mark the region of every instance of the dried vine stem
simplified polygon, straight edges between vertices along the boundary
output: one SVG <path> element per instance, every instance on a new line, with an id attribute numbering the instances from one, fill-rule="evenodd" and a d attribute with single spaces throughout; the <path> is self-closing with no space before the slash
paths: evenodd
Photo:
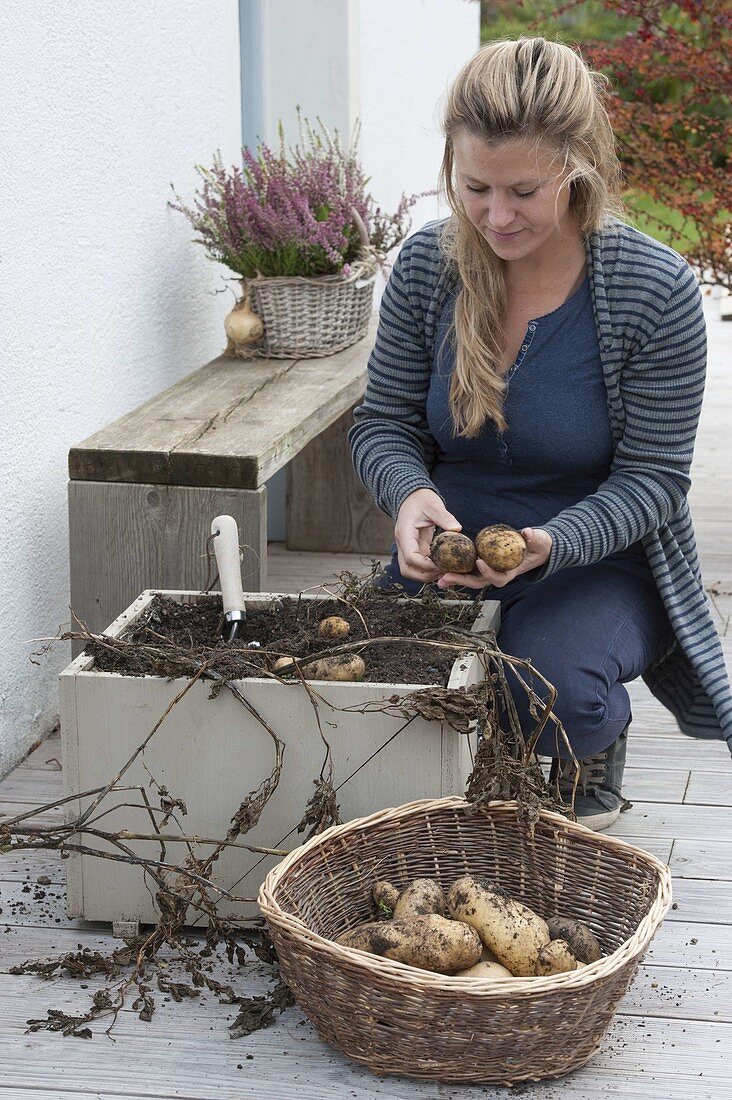
<path id="1" fill-rule="evenodd" d="M 80 628 L 44 642 L 75 639 L 113 654 L 127 649 L 161 663 L 188 679 L 141 744 L 107 785 L 39 807 L 0 824 L 0 847 L 73 851 L 137 865 L 158 887 L 154 898 L 160 916 L 154 929 L 107 957 L 82 951 L 55 961 L 29 961 L 13 971 L 51 974 L 58 969 L 84 977 L 100 972 L 114 977 L 124 965 L 134 969 L 115 990 L 98 993 L 88 1014 L 75 1018 L 50 1009 L 46 1020 L 29 1021 L 32 1031 L 44 1027 L 83 1037 L 92 1034 L 85 1024 L 104 1014 L 112 1014 L 112 1026 L 130 988 L 137 988 L 134 1006 L 142 1019 L 150 1019 L 156 1007 L 148 972 L 157 970 L 157 986 L 179 1000 L 205 987 L 241 1007 L 231 1035 L 241 1035 L 267 1023 L 289 1003 L 289 992 L 281 981 L 267 998 L 240 998 L 231 987 L 213 980 L 184 940 L 185 917 L 190 908 L 208 921 L 204 950 L 209 952 L 223 943 L 229 961 L 246 962 L 240 938 L 264 961 L 276 962 L 273 948 L 258 930 L 247 933 L 240 922 L 222 918 L 216 910 L 216 897 L 236 902 L 247 901 L 210 880 L 211 868 L 227 845 L 267 855 L 284 855 L 284 849 L 243 844 L 238 838 L 253 828 L 280 781 L 286 745 L 246 698 L 241 685 L 215 668 L 222 660 L 221 647 L 200 647 L 196 654 L 177 647 L 150 625 L 145 638 L 132 641 L 91 632 L 80 622 Z M 336 707 L 298 670 L 288 679 L 261 665 L 263 660 L 282 655 L 276 650 L 261 649 L 255 661 L 240 651 L 237 658 L 249 676 L 266 676 L 307 693 L 325 750 L 322 767 L 299 827 L 311 826 L 310 836 L 339 819 L 335 792 L 353 777 L 349 776 L 335 788 L 332 753 L 320 719 L 320 706 L 347 713 L 379 711 L 405 717 L 387 745 L 418 716 L 450 725 L 461 734 L 481 732 L 466 795 L 476 807 L 493 798 L 516 798 L 529 818 L 537 816 L 540 805 L 558 806 L 531 754 L 539 736 L 550 720 L 561 736 L 567 737 L 552 710 L 557 693 L 530 662 L 501 653 L 493 635 L 483 635 L 452 625 L 437 638 L 428 629 L 416 637 L 371 637 L 364 614 L 375 570 L 365 578 L 343 573 L 338 596 L 319 586 L 358 616 L 368 637 L 309 654 L 308 661 L 352 651 L 405 643 L 455 654 L 477 653 L 484 672 L 480 683 L 459 691 L 427 686 L 400 700 L 373 700 L 358 707 Z M 270 775 L 242 801 L 223 840 L 162 831 L 166 823 L 187 812 L 184 802 L 172 796 L 141 761 L 160 797 L 160 808 L 152 806 L 143 787 L 120 785 L 121 780 L 181 699 L 200 679 L 213 682 L 212 697 L 226 689 L 268 733 L 273 743 L 274 761 Z M 95 812 L 110 792 L 138 791 L 152 823 L 151 832 L 106 832 L 96 826 L 107 811 Z M 94 799 L 75 821 L 47 828 L 22 825 L 29 817 L 74 799 Z M 508 665 L 527 696 L 537 727 L 524 740 L 503 665 Z M 171 982 L 168 965 L 161 969 L 159 955 L 166 946 L 173 951 L 176 961 L 191 975 L 192 985 Z M 160 843 L 160 861 L 135 854 L 126 843 L 135 839 Z M 165 845 L 175 841 L 189 846 L 184 865 L 165 860 Z M 86 834 L 108 842 L 116 851 L 106 853 L 71 839 Z M 541 681 L 549 697 L 542 701 L 520 672 Z M 207 844 L 215 849 L 204 859 L 197 858 L 191 845 Z M 356 771 L 368 764 L 386 746 L 381 746 Z"/>
<path id="2" fill-rule="evenodd" d="M 200 660 L 189 680 L 165 710 L 145 739 L 106 786 L 86 793 L 95 796 L 92 804 L 73 821 L 54 827 L 22 829 L 19 824 L 0 823 L 0 849 L 5 851 L 18 848 L 69 851 L 140 866 L 158 887 L 155 899 L 160 916 L 152 933 L 134 938 L 135 954 L 115 951 L 112 966 L 133 964 L 133 972 L 116 988 L 114 1000 L 107 991 L 94 995 L 91 1010 L 78 1018 L 52 1009 L 45 1020 L 28 1020 L 29 1030 L 49 1029 L 84 1038 L 93 1034 L 85 1024 L 111 1013 L 110 1033 L 128 991 L 134 985 L 139 993 L 133 1005 L 143 1020 L 150 1020 L 156 1003 L 150 987 L 144 984 L 149 965 L 158 971 L 157 988 L 180 1000 L 183 992 L 193 997 L 203 985 L 241 1007 L 231 1029 L 232 1035 L 241 1036 L 273 1020 L 275 1010 L 281 1011 L 293 1002 L 288 988 L 279 980 L 268 996 L 251 998 L 238 995 L 231 986 L 217 983 L 183 945 L 184 920 L 190 907 L 208 918 L 208 929 L 201 957 L 223 942 L 230 962 L 236 958 L 242 966 L 246 955 L 237 942 L 243 931 L 217 914 L 212 894 L 236 903 L 254 901 L 225 890 L 209 878 L 210 866 L 227 845 L 278 855 L 284 854 L 279 850 L 241 844 L 235 839 L 254 825 L 278 783 L 283 763 L 284 743 L 239 690 Z M 182 835 L 174 838 L 161 834 L 143 788 L 116 785 L 147 745 L 173 709 L 199 678 L 213 679 L 218 689 L 227 688 L 271 736 L 275 749 L 275 762 L 270 776 L 240 804 L 226 838 L 213 840 L 214 852 L 202 861 L 196 859 L 189 843 L 202 841 Z M 162 844 L 173 839 L 189 844 L 187 865 L 179 865 L 136 855 L 122 841 L 135 838 L 124 830 L 107 832 L 89 827 L 90 816 L 111 791 L 137 789 L 147 804 L 155 832 L 148 837 Z M 97 960 L 91 963 L 82 953 L 71 953 L 50 966 L 35 959 L 13 968 L 12 973 L 52 972 L 56 965 L 85 977 L 100 971 L 111 973 L 110 967 Z M 157 956 L 166 945 L 191 974 L 195 985 L 171 984 Z M 249 935 L 249 945 L 263 960 L 276 963 L 276 955 L 263 929 Z M 107 852 L 69 841 L 71 836 L 85 832 L 98 837 L 121 849 L 122 853 Z M 107 637 L 83 629 L 61 635 L 58 640 L 67 640 L 70 635 L 111 649 L 115 644 Z M 166 821 L 175 805 L 187 812 L 183 802 L 169 797 L 167 789 L 157 784 Z M 35 816 L 51 807 L 44 806 L 19 817 Z M 20 839 L 23 835 L 34 837 L 30 843 Z M 59 805 L 71 799 L 61 799 L 50 805 Z"/>
<path id="3" fill-rule="evenodd" d="M 195 835 L 132 832 L 126 829 L 122 829 L 113 834 L 87 826 L 74 829 L 74 833 L 83 832 L 106 839 L 113 837 L 126 840 L 148 840 L 158 842 L 181 842 L 208 845 L 222 845 L 222 838 L 211 838 Z M 283 858 L 291 853 L 286 850 L 234 842 L 227 842 L 227 846 L 241 849 L 260 854 L 276 856 Z M 51 833 L 62 830 L 47 826 L 25 827 L 22 834 L 30 836 L 36 835 L 47 836 Z M 42 847 L 39 844 L 11 844 L 13 850 Z M 122 806 L 141 808 L 138 804 L 115 804 L 114 812 Z M 2 826 L 7 823 L 3 819 Z M 34 809 L 33 814 L 39 812 Z"/>

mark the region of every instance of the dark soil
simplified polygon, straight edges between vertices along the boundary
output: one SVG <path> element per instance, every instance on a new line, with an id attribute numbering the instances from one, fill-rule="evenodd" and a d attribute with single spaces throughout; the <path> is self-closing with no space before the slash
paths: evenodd
<path id="1" fill-rule="evenodd" d="M 308 600 L 285 596 L 268 609 L 249 611 L 239 637 L 228 643 L 220 635 L 222 608 L 220 595 L 213 594 L 194 604 L 180 604 L 167 597 L 155 596 L 148 610 L 122 638 L 137 645 L 122 649 L 109 649 L 94 641 L 87 644 L 86 653 L 94 657 L 97 670 L 133 676 L 151 675 L 173 677 L 184 674 L 176 658 L 184 655 L 202 661 L 215 657 L 213 668 L 227 679 L 239 679 L 261 675 L 262 669 L 270 669 L 278 656 L 304 657 L 321 655 L 342 643 L 321 639 L 316 630 L 321 619 L 335 615 L 347 620 L 351 627 L 346 643 L 372 638 L 393 637 L 400 640 L 395 643 L 375 645 L 359 651 L 366 664 L 366 682 L 446 685 L 458 652 L 411 644 L 403 639 L 418 636 L 457 643 L 459 639 L 445 631 L 446 626 L 469 630 L 478 613 L 479 604 L 427 597 L 400 602 L 376 589 L 360 598 L 356 607 L 347 601 L 335 599 Z"/>

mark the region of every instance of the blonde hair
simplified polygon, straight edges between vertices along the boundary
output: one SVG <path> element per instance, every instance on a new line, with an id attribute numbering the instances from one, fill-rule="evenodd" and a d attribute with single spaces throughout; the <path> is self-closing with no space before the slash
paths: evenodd
<path id="1" fill-rule="evenodd" d="M 538 38 L 494 41 L 484 46 L 462 69 L 448 91 L 442 122 L 445 144 L 439 184 L 453 212 L 442 232 L 441 247 L 460 280 L 452 329 L 456 347 L 455 368 L 450 386 L 449 403 L 457 434 L 467 438 L 476 437 L 487 420 L 493 420 L 500 431 L 507 429 L 503 408 L 506 385 L 497 368 L 506 341 L 503 327 L 506 305 L 505 266 L 467 216 L 454 181 L 453 138 L 462 131 L 493 144 L 507 138 L 531 139 L 554 146 L 568 174 L 570 193 L 569 207 L 583 236 L 603 227 L 613 214 L 622 218 L 621 173 L 612 129 L 603 101 L 607 86 L 606 77 L 589 69 L 580 55 L 567 45 Z"/>

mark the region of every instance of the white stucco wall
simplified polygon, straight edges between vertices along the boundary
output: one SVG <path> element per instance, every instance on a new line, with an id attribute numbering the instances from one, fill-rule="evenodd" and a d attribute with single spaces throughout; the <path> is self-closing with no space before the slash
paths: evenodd
<path id="1" fill-rule="evenodd" d="M 222 320 L 233 299 L 228 292 L 213 298 L 223 272 L 207 261 L 182 217 L 167 209 L 171 181 L 187 197 L 195 187 L 194 163 L 209 163 L 217 147 L 231 164 L 241 147 L 238 0 L 129 0 L 123 5 L 101 0 L 38 0 L 34 4 L 8 3 L 0 8 L 0 348 L 2 529 L 0 533 L 0 774 L 4 774 L 52 724 L 58 708 L 56 674 L 69 658 L 65 644 L 32 666 L 28 639 L 52 634 L 69 620 L 66 488 L 66 460 L 69 447 L 222 351 Z"/>
<path id="2" fill-rule="evenodd" d="M 282 118 L 288 138 L 297 139 L 296 104 L 312 121 L 319 115 L 330 129 L 337 129 L 347 144 L 356 117 L 361 120 L 360 152 L 372 194 L 381 207 L 395 209 L 403 191 L 414 194 L 436 187 L 443 146 L 439 128 L 439 102 L 451 79 L 479 46 L 480 4 L 470 0 L 291 0 L 260 0 L 262 21 L 264 139 L 276 143 L 278 121 Z M 447 212 L 434 198 L 425 198 L 412 209 L 413 228 Z"/>
<path id="3" fill-rule="evenodd" d="M 439 126 L 439 102 L 450 80 L 480 45 L 480 5 L 474 0 L 249 0 L 259 5 L 262 59 L 262 139 L 276 146 L 278 121 L 282 120 L 288 140 L 297 140 L 296 105 L 313 122 L 318 116 L 348 144 L 356 118 L 361 120 L 360 153 L 375 201 L 385 209 L 395 211 L 402 193 L 415 194 L 436 188 L 443 147 Z M 285 538 L 285 470 L 269 481 L 269 531 L 273 538 Z M 448 212 L 435 198 L 423 198 L 412 208 L 412 229 Z M 379 276 L 375 301 L 379 300 L 385 281 Z"/>
<path id="4" fill-rule="evenodd" d="M 364 162 L 372 179 L 370 187 L 378 203 L 387 209 L 395 209 L 403 190 L 410 194 L 436 188 L 444 144 L 440 129 L 440 102 L 452 78 L 480 45 L 480 5 L 472 0 L 414 0 L 395 4 L 389 0 L 360 0 L 360 112 L 363 122 L 361 146 Z M 448 209 L 435 198 L 424 198 L 412 210 L 413 230 L 432 218 L 447 216 Z"/>

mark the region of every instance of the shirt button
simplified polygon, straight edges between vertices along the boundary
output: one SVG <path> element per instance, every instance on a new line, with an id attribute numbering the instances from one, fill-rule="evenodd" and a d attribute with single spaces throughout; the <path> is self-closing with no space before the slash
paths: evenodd
<path id="1" fill-rule="evenodd" d="M 522 351 L 526 351 L 528 347 L 528 345 L 523 345 L 521 348 Z"/>
<path id="2" fill-rule="evenodd" d="M 536 325 L 530 325 L 529 327 L 529 331 L 535 331 L 536 327 Z"/>

